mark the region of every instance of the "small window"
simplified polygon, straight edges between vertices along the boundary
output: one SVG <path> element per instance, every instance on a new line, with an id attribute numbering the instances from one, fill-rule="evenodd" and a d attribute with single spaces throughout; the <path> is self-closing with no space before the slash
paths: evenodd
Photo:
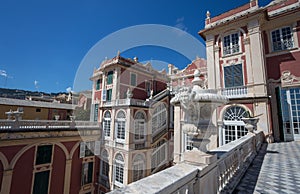
<path id="1" fill-rule="evenodd" d="M 81 183 L 82 186 L 87 184 L 92 183 L 93 177 L 93 162 L 89 162 L 87 163 L 83 163 L 82 166 L 82 182 L 81 180 L 82 185 Z"/>
<path id="2" fill-rule="evenodd" d="M 101 79 L 98 79 L 96 83 L 96 90 L 99 90 L 100 88 L 101 83 Z"/>
<path id="3" fill-rule="evenodd" d="M 124 170 L 124 160 L 121 154 L 117 154 L 115 158 L 115 164 L 114 175 L 116 183 L 118 183 L 122 185 L 123 184 Z"/>
<path id="4" fill-rule="evenodd" d="M 228 35 L 223 38 L 223 55 L 228 55 L 240 52 L 239 39 L 239 33 L 235 33 Z"/>
<path id="5" fill-rule="evenodd" d="M 238 65 L 233 65 L 224 67 L 224 76 L 225 88 L 235 87 L 242 86 L 243 86 L 244 83 L 243 76 L 242 64 L 236 64 Z"/>
<path id="6" fill-rule="evenodd" d="M 41 108 L 36 108 L 36 112 L 41 112 Z"/>
<path id="7" fill-rule="evenodd" d="M 131 73 L 130 77 L 131 79 L 130 80 L 131 86 L 136 86 L 137 84 L 137 78 L 136 74 L 132 73 Z"/>
<path id="8" fill-rule="evenodd" d="M 107 75 L 107 85 L 109 85 L 113 83 L 113 71 L 109 71 Z"/>
<path id="9" fill-rule="evenodd" d="M 50 145 L 42 145 L 37 147 L 36 158 L 36 165 L 45 164 L 51 163 L 52 157 L 52 147 L 54 146 Z"/>
<path id="10" fill-rule="evenodd" d="M 117 139 L 118 140 L 124 141 L 125 139 L 125 126 L 126 116 L 124 111 L 119 111 L 117 115 L 116 124 L 116 129 L 117 135 L 116 133 Z"/>
<path id="11" fill-rule="evenodd" d="M 79 156 L 80 158 L 92 156 L 101 154 L 100 153 L 100 141 L 92 141 L 90 142 L 81 142 L 80 145 L 80 151 Z"/>
<path id="12" fill-rule="evenodd" d="M 110 102 L 112 99 L 112 89 L 110 89 L 106 91 L 106 101 Z"/>
<path id="13" fill-rule="evenodd" d="M 110 137 L 111 121 L 111 115 L 109 111 L 106 111 L 104 115 L 103 124 L 103 132 L 105 137 Z"/>
<path id="14" fill-rule="evenodd" d="M 44 171 L 35 173 L 34 176 L 34 181 L 33 192 L 31 193 L 36 194 L 44 194 L 48 193 L 49 179 L 50 171 L 48 170 L 49 171 Z"/>
<path id="15" fill-rule="evenodd" d="M 278 29 L 274 30 L 271 32 L 272 40 L 273 51 L 278 51 L 290 49 L 294 47 L 294 43 L 293 40 L 291 27 L 285 27 Z"/>
<path id="16" fill-rule="evenodd" d="M 94 117 L 94 121 L 97 122 L 98 120 L 98 116 L 99 108 L 98 110 L 99 106 L 98 104 L 95 104 Z"/>

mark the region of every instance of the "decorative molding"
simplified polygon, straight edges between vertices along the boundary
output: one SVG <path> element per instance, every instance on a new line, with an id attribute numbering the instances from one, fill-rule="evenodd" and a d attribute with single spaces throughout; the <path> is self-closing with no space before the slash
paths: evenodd
<path id="1" fill-rule="evenodd" d="M 244 38 L 244 45 L 250 44 L 250 39 L 251 38 L 248 37 Z"/>
<path id="2" fill-rule="evenodd" d="M 281 78 L 281 83 L 282 87 L 297 86 L 299 86 L 300 84 L 300 77 L 296 77 L 295 75 L 291 74 L 292 73 L 288 70 L 284 71 L 283 71 L 280 80 Z"/>

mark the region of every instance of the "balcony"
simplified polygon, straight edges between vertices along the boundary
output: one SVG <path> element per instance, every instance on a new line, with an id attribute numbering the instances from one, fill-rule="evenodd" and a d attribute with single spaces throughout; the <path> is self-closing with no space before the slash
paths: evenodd
<path id="1" fill-rule="evenodd" d="M 258 132 L 249 134 L 235 141 L 229 143 L 216 149 L 210 151 L 211 154 L 217 154 L 217 161 L 207 165 L 199 163 L 193 164 L 195 163 L 182 162 L 172 167 L 140 180 L 129 185 L 115 190 L 111 192 L 112 194 L 125 193 L 204 193 L 232 193 L 241 178 L 253 160 L 257 153 L 259 151 L 264 140 L 264 136 L 263 132 Z"/>
<path id="2" fill-rule="evenodd" d="M 13 131 L 17 131 L 34 130 L 38 129 L 43 131 L 44 130 L 46 131 L 52 129 L 64 129 L 93 128 L 97 129 L 99 126 L 97 122 L 81 121 L 63 121 L 43 120 L 22 120 L 18 121 L 12 120 L 0 120 L 0 132 L 6 130 Z"/>
<path id="3" fill-rule="evenodd" d="M 136 106 L 145 107 L 149 107 L 149 103 L 147 101 L 143 100 L 136 99 L 132 99 L 126 98 L 128 99 L 118 99 L 114 101 L 111 101 L 103 102 L 103 107 L 120 106 Z"/>
<path id="4" fill-rule="evenodd" d="M 240 86 L 242 87 L 237 87 L 227 88 L 221 89 L 221 91 L 222 95 L 223 95 L 229 98 L 238 98 L 247 97 L 248 92 L 248 88 L 245 86 Z"/>

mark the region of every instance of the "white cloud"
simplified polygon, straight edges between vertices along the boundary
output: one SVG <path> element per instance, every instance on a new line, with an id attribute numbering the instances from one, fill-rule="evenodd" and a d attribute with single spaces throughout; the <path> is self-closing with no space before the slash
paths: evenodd
<path id="1" fill-rule="evenodd" d="M 8 76 L 5 70 L 0 70 L 0 75 L 4 77 L 7 77 Z"/>
<path id="2" fill-rule="evenodd" d="M 68 93 L 72 92 L 72 88 L 71 87 L 67 87 L 69 88 L 66 88 L 67 93 Z"/>
<path id="3" fill-rule="evenodd" d="M 175 27 L 183 31 L 187 32 L 188 28 L 185 26 L 184 21 L 184 17 L 180 17 L 182 18 L 177 18 L 176 23 L 177 24 L 173 27 Z"/>
<path id="4" fill-rule="evenodd" d="M 35 79 L 34 84 L 35 88 L 38 89 L 38 83 L 40 83 L 36 80 Z"/>

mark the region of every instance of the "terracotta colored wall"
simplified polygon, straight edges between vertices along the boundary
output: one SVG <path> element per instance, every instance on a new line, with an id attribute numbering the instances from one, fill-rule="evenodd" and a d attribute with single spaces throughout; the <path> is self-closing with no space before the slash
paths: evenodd
<path id="1" fill-rule="evenodd" d="M 13 158 L 24 146 L 22 145 L 20 146 L 14 146 L 0 147 L 0 152 L 2 152 L 4 154 L 8 161 L 10 163 Z"/>
<path id="2" fill-rule="evenodd" d="M 267 65 L 268 79 L 272 78 L 273 79 L 279 79 L 282 71 L 288 70 L 294 75 L 299 77 L 300 75 L 300 65 L 299 67 L 300 59 L 300 52 L 296 52 L 294 53 L 289 53 L 282 55 L 271 57 L 267 58 L 266 63 L 267 61 Z"/>
<path id="3" fill-rule="evenodd" d="M 72 165 L 71 180 L 70 193 L 79 193 L 79 191 L 81 188 L 81 175 L 82 163 L 82 159 L 79 158 L 79 147 L 77 147 L 76 151 L 75 151 L 73 156 Z"/>
<path id="4" fill-rule="evenodd" d="M 103 99 L 101 97 L 101 91 L 96 91 L 94 96 L 94 100 L 96 100 L 98 97 L 98 101 L 99 100 Z"/>
<path id="5" fill-rule="evenodd" d="M 34 159 L 35 147 L 33 147 L 28 150 L 21 156 L 17 162 L 15 167 L 13 173 L 11 188 L 11 193 L 9 194 L 31 193 L 31 189 L 33 177 L 33 172 L 32 174 Z"/>
<path id="6" fill-rule="evenodd" d="M 53 168 L 51 174 L 50 193 L 52 194 L 63 193 L 64 187 L 65 167 L 66 163 L 65 162 L 66 158 L 64 153 L 60 147 L 56 146 L 54 148 L 54 153 L 52 166 Z"/>

